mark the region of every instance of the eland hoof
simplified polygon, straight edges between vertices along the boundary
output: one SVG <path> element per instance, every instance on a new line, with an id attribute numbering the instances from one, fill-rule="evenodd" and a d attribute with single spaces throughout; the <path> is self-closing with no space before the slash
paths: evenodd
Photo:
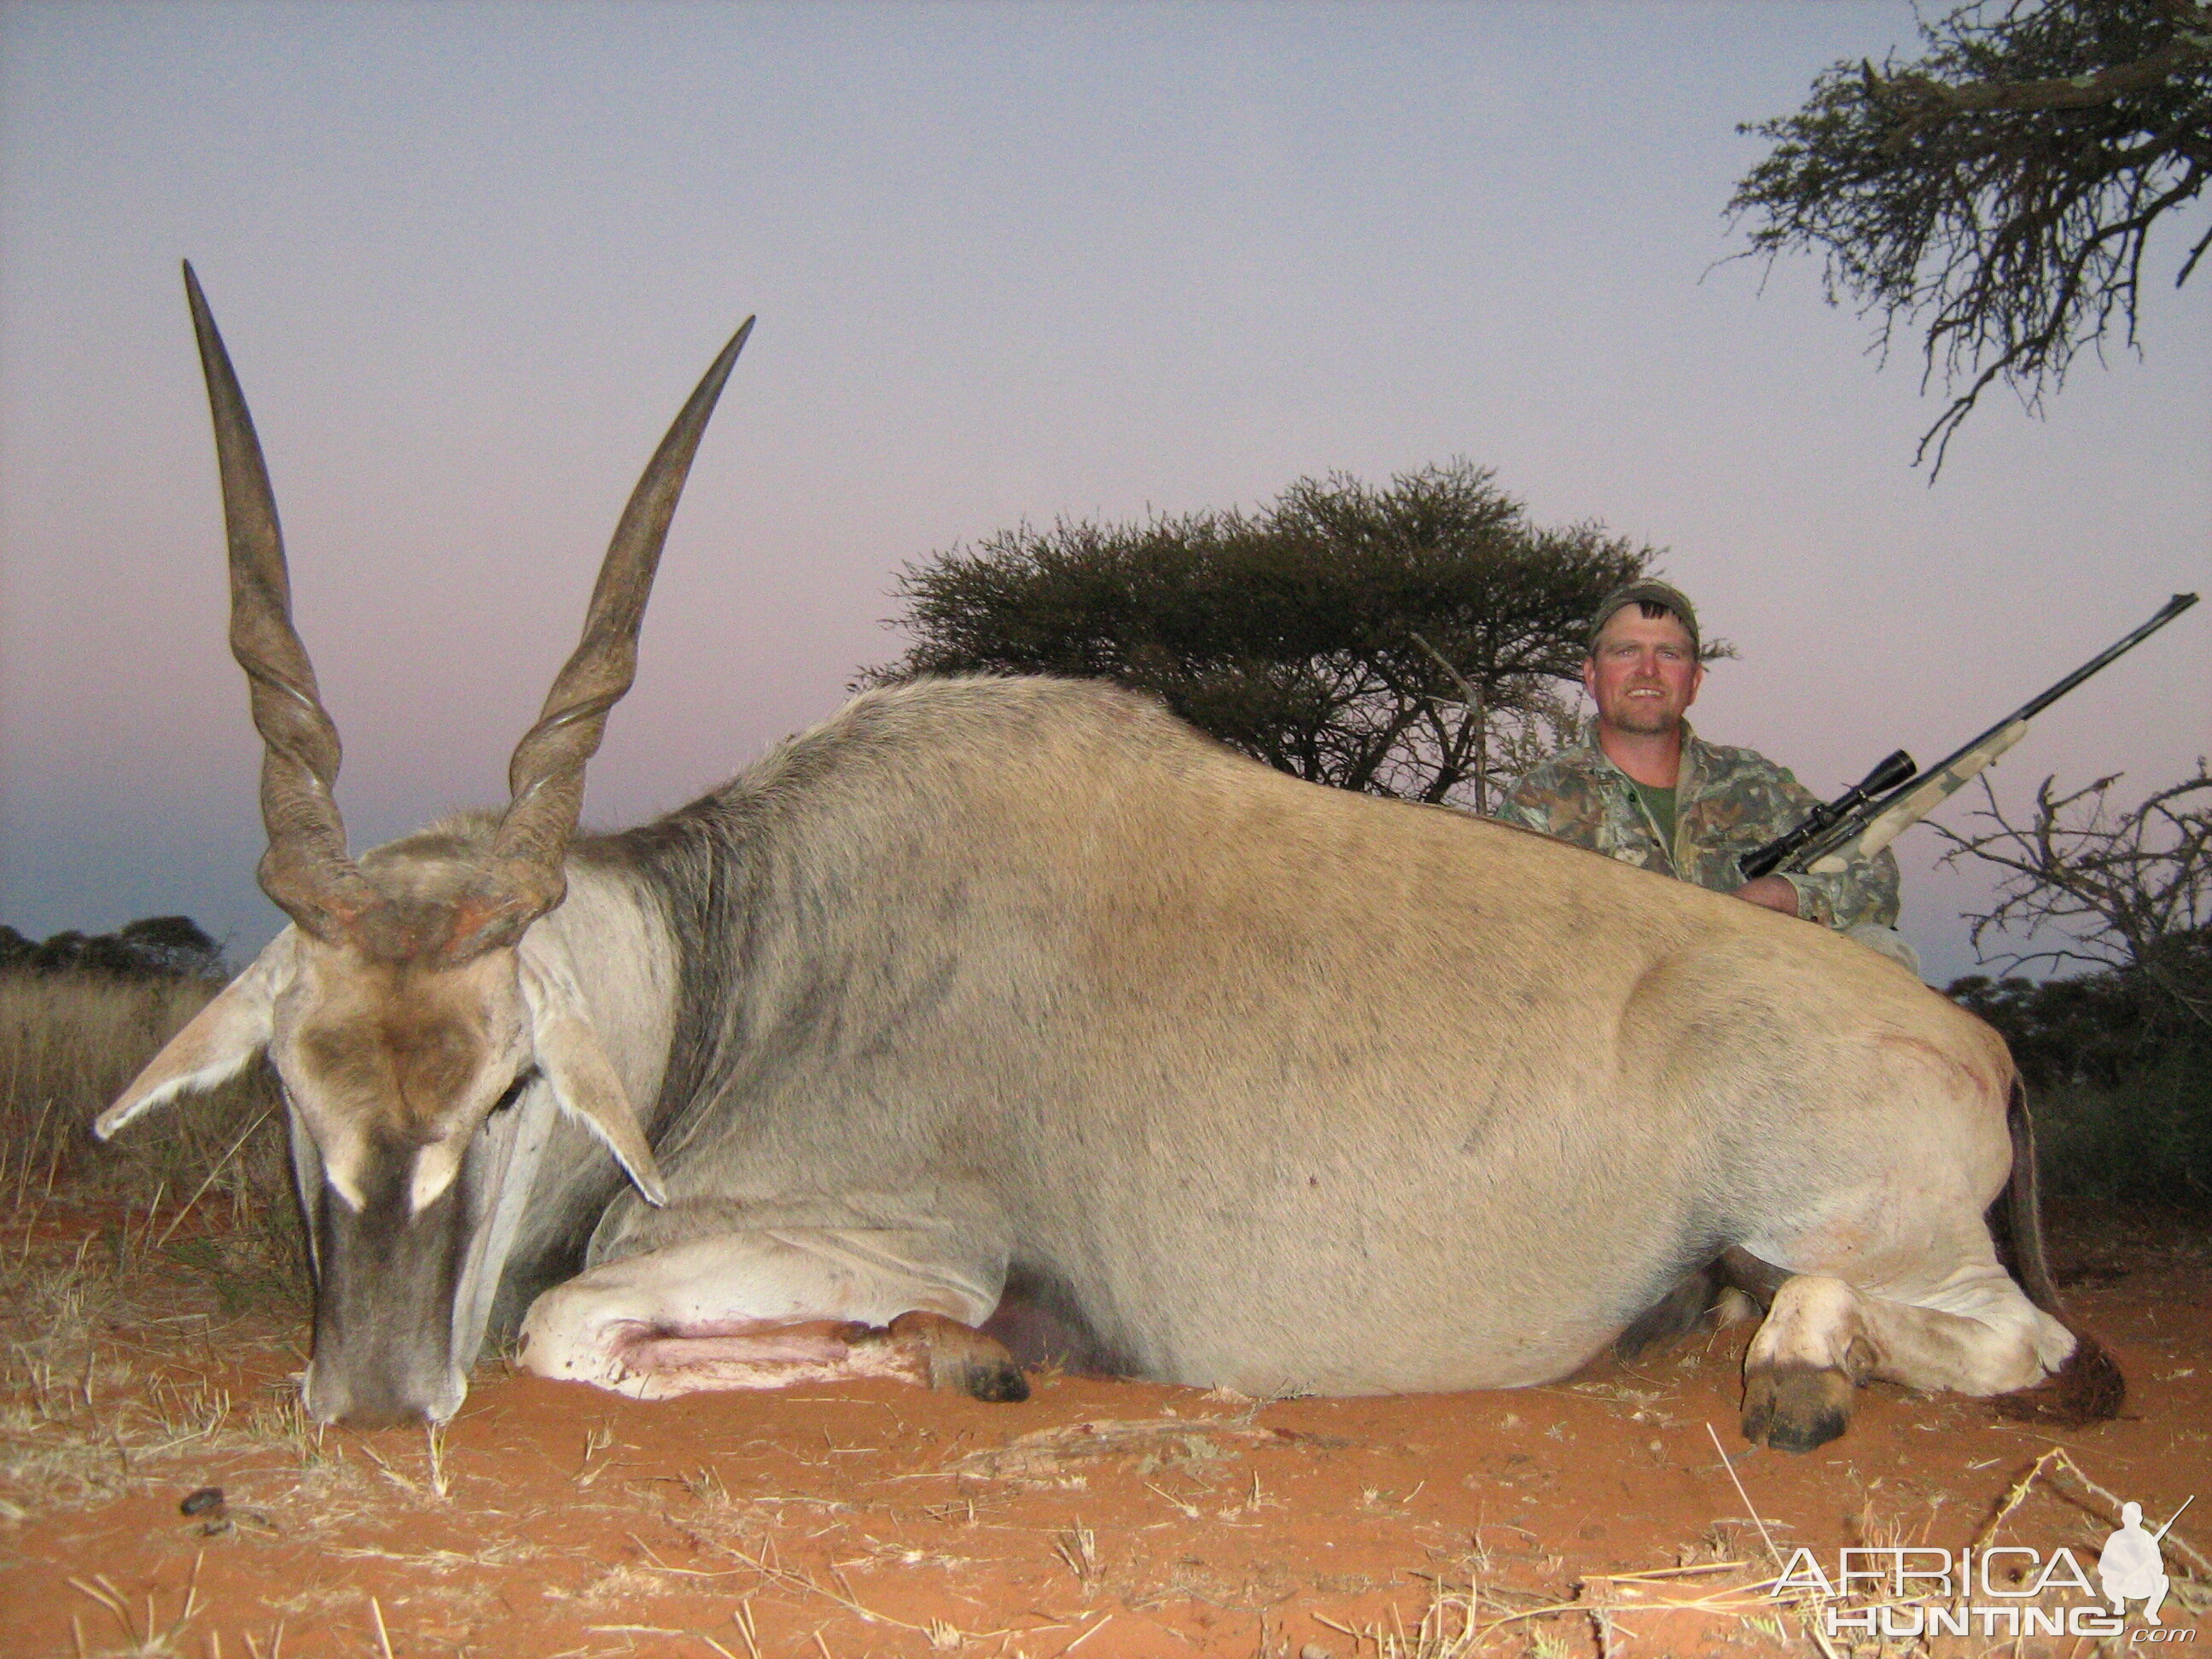
<path id="1" fill-rule="evenodd" d="M 1850 1425 L 1855 1388 L 1850 1378 L 1843 1370 L 1799 1365 L 1779 1365 L 1750 1373 L 1746 1379 L 1741 1427 L 1746 1440 L 1778 1450 L 1799 1452 L 1809 1451 L 1843 1435 Z"/>
<path id="2" fill-rule="evenodd" d="M 881 1342 L 921 1352 L 930 1388 L 937 1390 L 957 1390 L 988 1402 L 1018 1402 L 1030 1397 L 1029 1384 L 1004 1345 L 977 1329 L 938 1314 L 916 1310 L 897 1316 L 885 1328 L 849 1325 L 839 1334 L 854 1346 Z"/>

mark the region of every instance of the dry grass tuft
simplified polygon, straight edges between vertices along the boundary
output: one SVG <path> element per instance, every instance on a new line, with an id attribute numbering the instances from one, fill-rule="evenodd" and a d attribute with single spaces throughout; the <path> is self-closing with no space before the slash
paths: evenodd
<path id="1" fill-rule="evenodd" d="M 28 1243 L 49 1207 L 102 1208 L 114 1212 L 104 1235 L 104 1251 L 118 1280 L 150 1256 L 183 1267 L 216 1293 L 226 1311 L 273 1301 L 306 1306 L 304 1260 L 280 1101 L 273 1084 L 259 1066 L 216 1089 L 168 1104 L 105 1145 L 90 1136 L 90 1122 L 218 988 L 203 981 L 174 979 L 129 982 L 87 976 L 0 975 L 0 1200 L 6 1204 L 6 1234 Z"/>
<path id="2" fill-rule="evenodd" d="M 320 1460 L 295 1398 L 238 1401 L 208 1382 L 182 1382 L 147 1369 L 131 1334 L 188 1328 L 214 1341 L 228 1316 L 256 1305 L 305 1314 L 308 1292 L 276 1091 L 258 1071 L 209 1094 L 165 1108 L 108 1146 L 90 1137 L 89 1122 L 218 988 L 183 978 L 131 982 L 87 976 L 0 975 L 0 1306 L 8 1311 L 0 1358 L 0 1479 L 17 1518 L 31 1507 L 93 1504 L 136 1489 L 149 1466 L 219 1446 L 285 1450 L 304 1474 Z M 208 1296 L 179 1295 L 180 1279 Z"/>
<path id="3" fill-rule="evenodd" d="M 70 1588 L 97 1603 L 123 1631 L 124 1645 L 100 1650 L 127 1659 L 181 1659 L 185 1627 L 203 1607 L 198 1595 L 198 1583 L 204 1557 L 196 1557 L 182 1607 L 173 1619 L 164 1622 L 157 1616 L 155 1597 L 150 1591 L 144 1597 L 143 1619 L 127 1597 L 104 1575 L 94 1573 L 89 1581 L 76 1577 L 68 1579 Z M 87 1653 L 81 1623 L 72 1619 L 79 1653 Z"/>
<path id="4" fill-rule="evenodd" d="M 1079 1583 L 1087 1589 L 1094 1584 L 1102 1572 L 1103 1565 L 1094 1530 L 1083 1525 L 1078 1516 L 1072 1525 L 1060 1533 L 1053 1543 L 1054 1552 L 1075 1576 Z"/>
<path id="5" fill-rule="evenodd" d="M 89 1122 L 220 988 L 202 980 L 178 979 L 123 981 L 90 976 L 0 975 L 0 1189 L 17 1212 L 68 1195 L 100 1200 L 156 1215 L 161 1224 L 133 1236 L 140 1248 L 167 1243 L 187 1216 L 231 1218 L 234 1226 L 294 1228 L 282 1117 L 274 1086 L 258 1066 L 218 1089 L 175 1103 L 104 1146 L 89 1136 Z"/>
<path id="6" fill-rule="evenodd" d="M 175 1348 L 167 1335 L 207 1343 L 226 1339 L 226 1322 L 212 1306 L 179 1308 L 174 1276 L 118 1268 L 112 1250 L 42 1242 L 10 1252 L 0 1267 L 0 1304 L 8 1310 L 5 1346 L 0 1350 L 0 1488 L 9 1492 L 9 1518 L 23 1519 L 32 1510 L 82 1507 L 131 1493 L 209 1452 L 247 1450 L 277 1456 L 303 1478 L 323 1468 L 321 1445 L 288 1380 L 283 1396 L 236 1398 L 230 1389 L 201 1375 L 173 1376 L 148 1353 Z"/>

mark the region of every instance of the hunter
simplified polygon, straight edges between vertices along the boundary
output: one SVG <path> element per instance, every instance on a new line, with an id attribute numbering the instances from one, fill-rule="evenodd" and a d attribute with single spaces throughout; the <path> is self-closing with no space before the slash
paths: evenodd
<path id="1" fill-rule="evenodd" d="M 1785 769 L 1750 750 L 1711 744 L 1694 735 L 1685 718 L 1705 678 L 1697 617 L 1688 599 L 1668 583 L 1644 579 L 1614 590 L 1596 611 L 1581 677 L 1597 711 L 1578 742 L 1537 766 L 1514 786 L 1496 814 L 1498 819 L 1835 929 L 1917 971 L 1917 955 L 1896 929 L 1900 882 L 1895 859 L 1887 850 L 1832 875 L 1776 873 L 1744 882 L 1737 860 L 1793 828 L 1819 801 Z"/>

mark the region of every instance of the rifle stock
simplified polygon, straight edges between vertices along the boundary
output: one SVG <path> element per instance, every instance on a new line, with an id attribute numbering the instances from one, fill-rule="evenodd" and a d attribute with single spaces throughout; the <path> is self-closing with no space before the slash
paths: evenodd
<path id="1" fill-rule="evenodd" d="M 1886 757 L 1859 782 L 1833 801 L 1818 806 L 1790 830 L 1740 860 L 1740 871 L 1747 881 L 1768 874 L 1789 863 L 1798 851 L 1841 823 L 1856 807 L 1915 775 L 1917 766 L 1907 752 L 1899 749 Z"/>

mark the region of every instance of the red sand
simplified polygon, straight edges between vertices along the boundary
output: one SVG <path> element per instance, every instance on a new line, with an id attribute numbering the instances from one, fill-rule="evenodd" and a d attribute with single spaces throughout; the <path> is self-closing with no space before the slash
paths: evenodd
<path id="1" fill-rule="evenodd" d="M 6 1492 L 27 1518 L 0 1526 L 0 1652 L 31 1656 L 149 1651 L 198 1655 L 1290 1655 L 1407 1653 L 1435 1592 L 1483 1586 L 1481 1651 L 1645 1655 L 1809 1646 L 1796 1620 L 1750 1597 L 1751 1619 L 1632 1611 L 1656 1589 L 1593 1580 L 1719 1560 L 1746 1566 L 1659 1581 L 1674 1596 L 1771 1574 L 1759 1522 L 1782 1551 L 1871 1541 L 1966 1545 L 2039 1451 L 2063 1444 L 2085 1473 L 2160 1520 L 2197 1492 L 2197 1533 L 2212 1535 L 2212 1248 L 2168 1218 L 2062 1216 L 2059 1263 L 2079 1318 L 2100 1333 L 2128 1373 L 2133 1395 L 2121 1421 L 2055 1435 L 1997 1420 L 1983 1403 L 1870 1387 L 1846 1437 L 1802 1457 L 1747 1449 L 1735 1430 L 1738 1361 L 1749 1327 L 1699 1334 L 1631 1370 L 1604 1362 L 1565 1384 L 1512 1393 L 1252 1403 L 1156 1385 L 1044 1376 L 1025 1405 L 988 1405 L 884 1382 L 642 1404 L 483 1366 L 434 1468 L 422 1431 L 330 1432 L 303 1469 L 313 1437 L 151 1447 L 141 1421 L 125 1495 L 81 1507 Z M 180 1277 L 170 1324 L 106 1333 L 98 1357 L 128 1361 L 138 1407 L 178 1415 L 179 1390 L 228 1389 L 234 1420 L 283 1403 L 305 1333 L 295 1316 L 221 1319 Z M 2093 1553 L 2112 1524 L 2039 1489 L 2007 1522 L 2003 1541 Z M 208 1485 L 223 1488 L 223 1510 L 184 1517 L 179 1500 Z M 94 1419 L 133 1409 L 94 1390 Z M 12 1439 L 50 1432 L 16 1414 Z"/>

